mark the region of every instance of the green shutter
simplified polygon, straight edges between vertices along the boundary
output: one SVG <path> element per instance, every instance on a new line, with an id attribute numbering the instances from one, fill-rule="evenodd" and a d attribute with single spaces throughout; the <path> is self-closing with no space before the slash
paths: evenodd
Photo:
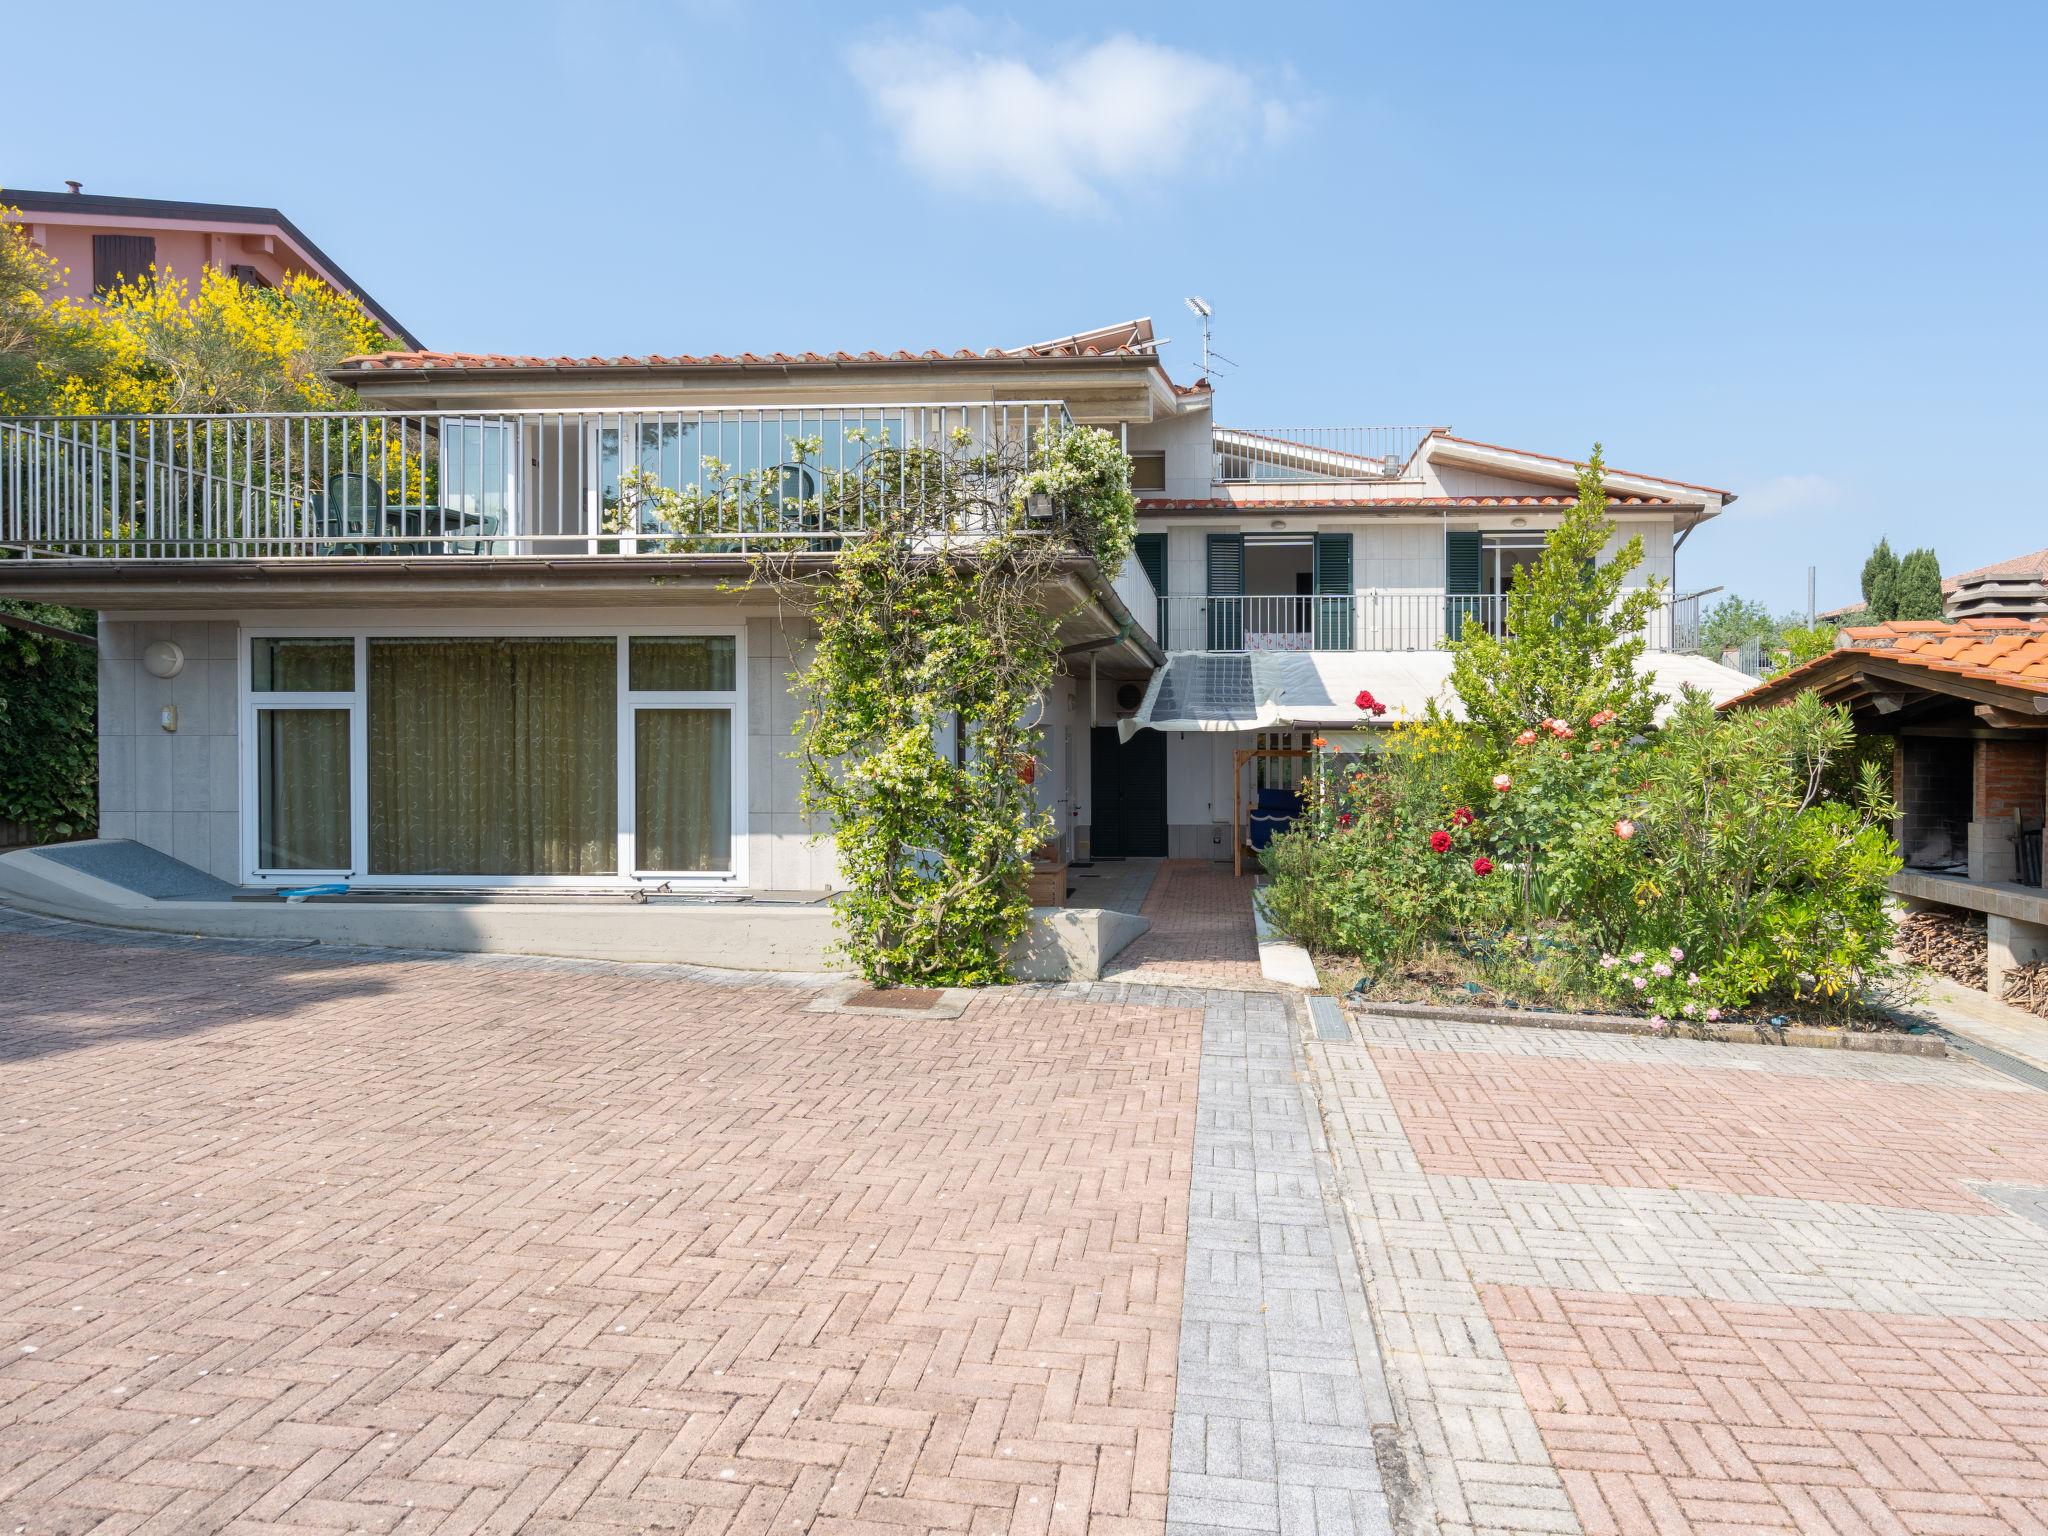
<path id="1" fill-rule="evenodd" d="M 1206 548 L 1206 590 L 1209 597 L 1228 599 L 1222 602 L 1211 601 L 1208 605 L 1208 650 L 1234 651 L 1243 649 L 1244 542 L 1242 535 L 1237 533 L 1208 534 Z"/>
<path id="2" fill-rule="evenodd" d="M 1447 531 L 1445 535 L 1445 590 L 1448 596 L 1445 612 L 1446 635 L 1456 640 L 1467 617 L 1477 612 L 1482 605 L 1455 601 L 1460 596 L 1477 596 L 1482 590 L 1481 535 L 1478 531 Z"/>
<path id="3" fill-rule="evenodd" d="M 1158 599 L 1153 633 L 1162 648 L 1169 648 L 1169 631 L 1170 613 L 1167 601 L 1167 558 L 1168 536 L 1162 533 L 1142 533 L 1135 537 L 1134 551 L 1141 566 L 1153 586 Z"/>
<path id="4" fill-rule="evenodd" d="M 1352 645 L 1353 571 L 1353 536 L 1349 533 L 1316 533 L 1314 542 L 1313 579 L 1315 593 L 1314 646 L 1320 650 L 1349 650 Z"/>
<path id="5" fill-rule="evenodd" d="M 1156 592 L 1163 596 L 1167 593 L 1166 566 L 1167 535 L 1160 533 L 1144 533 L 1135 536 L 1135 552 L 1142 568 L 1152 583 Z"/>

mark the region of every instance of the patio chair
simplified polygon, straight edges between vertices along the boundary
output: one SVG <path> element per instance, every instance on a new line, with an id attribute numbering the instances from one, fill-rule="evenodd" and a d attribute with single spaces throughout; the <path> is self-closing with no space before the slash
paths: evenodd
<path id="1" fill-rule="evenodd" d="M 323 553 L 345 555 L 383 554 L 388 548 L 369 539 L 386 531 L 386 508 L 381 486 L 369 476 L 361 474 L 336 474 L 328 480 L 321 513 L 323 534 L 336 542 L 323 547 Z"/>

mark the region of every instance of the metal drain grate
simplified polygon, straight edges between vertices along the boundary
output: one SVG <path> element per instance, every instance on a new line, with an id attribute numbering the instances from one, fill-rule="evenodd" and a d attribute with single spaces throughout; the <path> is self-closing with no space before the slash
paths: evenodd
<path id="1" fill-rule="evenodd" d="M 2024 1060 L 1945 1030 L 1939 1030 L 1949 1048 L 1990 1068 L 2038 1090 L 2048 1091 L 2048 1073 Z"/>
<path id="2" fill-rule="evenodd" d="M 1346 1015 L 1340 1005 L 1326 995 L 1313 995 L 1308 1000 L 1309 1011 L 1317 1039 L 1349 1042 L 1353 1039 Z"/>
<path id="3" fill-rule="evenodd" d="M 899 987 L 884 990 L 870 987 L 854 993 L 845 999 L 844 1006 L 851 1008 L 877 1008 L 912 1011 L 931 1009 L 945 994 L 939 989 Z"/>

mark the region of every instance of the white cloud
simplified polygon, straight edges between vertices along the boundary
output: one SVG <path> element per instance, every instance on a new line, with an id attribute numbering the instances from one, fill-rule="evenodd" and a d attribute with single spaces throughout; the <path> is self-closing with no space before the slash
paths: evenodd
<path id="1" fill-rule="evenodd" d="M 1778 475 L 1749 490 L 1741 491 L 1730 512 L 1736 515 L 1779 518 L 1823 512 L 1841 504 L 1844 489 L 1835 481 L 1820 473 Z"/>
<path id="2" fill-rule="evenodd" d="M 1251 142 L 1276 143 L 1295 130 L 1300 107 L 1262 95 L 1248 75 L 1231 65 L 1122 33 L 1038 63 L 1027 57 L 1012 29 L 989 25 L 958 9 L 927 16 L 918 31 L 857 44 L 848 52 L 850 65 L 910 168 L 941 187 L 993 195 L 1020 195 L 1062 212 L 1099 212 L 1115 191 L 1142 188 Z"/>

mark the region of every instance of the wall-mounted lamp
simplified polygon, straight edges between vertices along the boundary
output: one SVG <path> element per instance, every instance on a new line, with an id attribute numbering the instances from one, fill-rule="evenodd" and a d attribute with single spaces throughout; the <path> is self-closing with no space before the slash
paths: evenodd
<path id="1" fill-rule="evenodd" d="M 1511 526 L 1517 528 L 1522 528 L 1528 526 L 1528 519 L 1524 516 L 1516 516 L 1511 521 Z"/>
<path id="2" fill-rule="evenodd" d="M 1282 530 L 1286 528 L 1286 523 L 1284 519 L 1275 518 L 1269 521 L 1269 527 L 1274 530 Z"/>
<path id="3" fill-rule="evenodd" d="M 171 679 L 182 671 L 185 659 L 181 646 L 169 641 L 157 641 L 150 644 L 144 649 L 141 659 L 146 670 L 152 675 L 160 679 Z"/>

